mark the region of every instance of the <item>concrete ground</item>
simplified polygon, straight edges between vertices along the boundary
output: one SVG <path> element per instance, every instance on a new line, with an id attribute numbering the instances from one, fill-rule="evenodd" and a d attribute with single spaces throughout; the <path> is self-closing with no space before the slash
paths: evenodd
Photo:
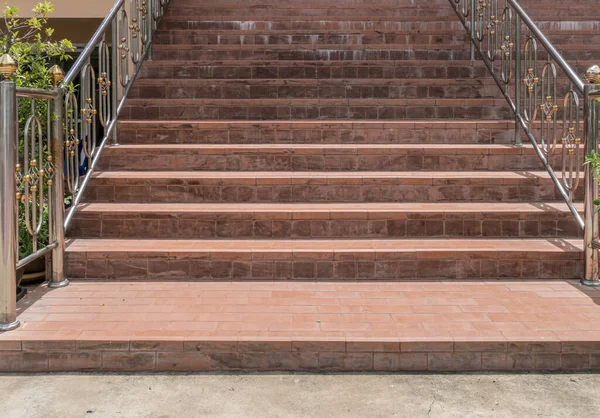
<path id="1" fill-rule="evenodd" d="M 5 418 L 20 417 L 91 417 L 378 417 L 589 417 L 600 416 L 600 374 L 294 374 L 288 373 L 254 374 L 66 374 L 0 375 L 1 416 Z"/>

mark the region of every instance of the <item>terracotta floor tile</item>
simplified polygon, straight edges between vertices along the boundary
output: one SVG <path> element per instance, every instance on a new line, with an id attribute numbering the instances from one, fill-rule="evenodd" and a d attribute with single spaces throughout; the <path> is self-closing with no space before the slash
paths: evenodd
<path id="1" fill-rule="evenodd" d="M 600 341 L 600 328 L 597 324 L 600 317 L 600 298 L 595 299 L 569 282 L 536 281 L 522 282 L 507 281 L 405 282 L 293 282 L 171 282 L 163 294 L 164 285 L 156 282 L 74 282 L 68 287 L 43 294 L 37 299 L 25 299 L 18 304 L 23 325 L 17 330 L 0 334 L 0 341 L 80 339 L 99 341 L 126 341 L 135 336 L 149 340 L 193 338 L 281 337 L 323 340 L 330 338 L 397 338 L 406 341 L 481 341 L 504 338 L 509 341 Z M 123 301 L 121 290 L 134 292 Z"/>

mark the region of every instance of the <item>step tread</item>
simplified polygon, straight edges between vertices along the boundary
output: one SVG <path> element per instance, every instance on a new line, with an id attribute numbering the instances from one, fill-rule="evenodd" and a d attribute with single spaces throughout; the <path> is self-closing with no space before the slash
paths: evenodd
<path id="1" fill-rule="evenodd" d="M 206 151 L 206 153 L 231 153 L 252 152 L 271 153 L 313 151 L 320 150 L 334 152 L 343 152 L 347 154 L 361 154 L 373 150 L 379 150 L 415 152 L 420 151 L 432 154 L 447 154 L 451 152 L 458 155 L 464 154 L 534 154 L 533 145 L 525 145 L 517 147 L 509 144 L 266 144 L 258 143 L 256 144 L 130 144 L 107 147 L 113 152 L 121 150 L 141 150 L 186 151 Z M 347 151 L 356 151 L 350 153 Z"/>
<path id="2" fill-rule="evenodd" d="M 290 183 L 295 179 L 301 180 L 354 179 L 382 179 L 433 180 L 437 179 L 446 180 L 472 180 L 477 179 L 500 182 L 506 181 L 511 182 L 522 180 L 543 179 L 551 179 L 546 171 L 418 171 L 397 172 L 373 171 L 351 172 L 347 171 L 339 172 L 321 172 L 275 171 L 243 171 L 238 172 L 208 171 L 149 171 L 145 172 L 131 171 L 99 171 L 91 175 L 95 178 L 106 179 L 122 179 L 126 178 L 139 180 L 168 179 L 188 179 L 192 180 L 213 179 L 221 180 L 232 179 L 255 179 L 259 180 L 280 179 L 286 179 Z"/>
<path id="3" fill-rule="evenodd" d="M 281 50 L 285 51 L 302 50 L 312 51 L 323 50 L 331 51 L 344 50 L 406 50 L 409 45 L 411 50 L 464 50 L 467 44 L 465 41 L 459 43 L 437 44 L 395 44 L 390 43 L 370 44 L 276 44 L 246 44 L 242 45 L 238 44 L 193 44 L 189 43 L 167 44 L 154 44 L 152 49 L 159 50 L 183 50 L 187 49 L 198 50 L 219 50 L 223 51 L 230 50 Z"/>
<path id="4" fill-rule="evenodd" d="M 296 240 L 254 240 L 250 239 L 230 240 L 192 240 L 178 239 L 174 240 L 160 239 L 73 239 L 67 245 L 66 252 L 141 253 L 169 253 L 188 252 L 192 253 L 247 252 L 255 253 L 284 252 L 380 252 L 384 253 L 391 252 L 435 253 L 440 252 L 503 252 L 514 253 L 527 252 L 562 253 L 580 253 L 583 249 L 582 239 L 566 239 L 562 238 L 544 239 L 532 239 L 514 238 L 512 239 L 406 239 L 324 240 L 315 239 L 310 241 Z"/>
<path id="5" fill-rule="evenodd" d="M 147 280 L 110 282 L 75 281 L 68 287 L 52 290 L 38 288 L 19 302 L 19 320 L 28 325 L 0 335 L 0 340 L 7 351 L 2 352 L 3 371 L 41 372 L 82 370 L 113 371 L 221 371 L 239 369 L 253 370 L 372 371 L 470 371 L 599 368 L 594 362 L 600 337 L 594 318 L 600 315 L 600 291 L 594 288 L 582 288 L 575 280 L 503 280 L 426 281 L 362 283 L 346 280 L 331 282 L 224 281 L 164 282 Z M 34 360 L 26 362 L 25 350 L 34 351 Z M 67 346 L 70 354 L 61 357 L 55 353 L 65 351 Z"/>
<path id="6" fill-rule="evenodd" d="M 359 84 L 382 85 L 423 85 L 427 86 L 436 85 L 449 86 L 447 85 L 471 86 L 496 85 L 494 79 L 487 79 L 483 80 L 468 78 L 420 78 L 416 79 L 408 78 L 338 78 L 229 78 L 163 78 L 145 77 L 135 81 L 135 86 L 144 86 L 149 85 L 155 87 L 160 87 L 160 85 L 175 85 L 224 84 L 235 86 L 240 84 L 267 85 L 281 85 L 285 86 L 304 85 L 317 85 L 332 84 L 345 86 Z"/>
<path id="7" fill-rule="evenodd" d="M 413 212 L 434 214 L 439 213 L 524 213 L 531 214 L 554 213 L 571 213 L 565 202 L 541 202 L 533 203 L 521 202 L 507 203 L 499 202 L 483 203 L 477 202 L 409 203 L 314 203 L 279 203 L 263 204 L 242 203 L 230 204 L 195 203 L 87 203 L 77 210 L 81 213 L 189 213 L 332 213 L 371 213 L 384 212 L 409 213 Z M 583 211 L 583 203 L 574 203 L 577 210 Z"/>
<path id="8" fill-rule="evenodd" d="M 145 125 L 159 125 L 164 128 L 169 126 L 178 127 L 182 125 L 192 127 L 210 128 L 217 127 L 226 127 L 230 126 L 234 127 L 247 126 L 253 127 L 265 125 L 268 126 L 291 127 L 331 127 L 344 126 L 378 128 L 409 127 L 437 127 L 441 129 L 456 127 L 454 128 L 471 128 L 476 126 L 484 128 L 489 127 L 494 127 L 507 128 L 515 125 L 513 120 L 487 120 L 483 119 L 471 120 L 467 119 L 457 120 L 425 120 L 411 119 L 383 121 L 379 120 L 337 120 L 333 119 L 329 120 L 293 120 L 289 121 L 265 120 L 176 120 L 137 119 L 139 120 L 120 120 L 119 125 L 123 127 Z"/>
<path id="9" fill-rule="evenodd" d="M 470 156 L 528 156 L 537 155 L 533 145 L 526 144 L 518 147 L 508 144 L 439 144 L 435 143 L 421 144 L 388 144 L 384 143 L 370 144 L 322 144 L 316 143 L 288 144 L 271 144 L 250 143 L 244 144 L 127 144 L 107 147 L 105 155 L 131 159 L 141 155 L 150 155 L 155 156 L 154 152 L 162 153 L 166 157 L 172 157 L 192 154 L 196 156 L 206 155 L 219 156 L 247 156 L 262 157 L 275 156 L 286 158 L 309 156 L 339 156 L 356 157 L 372 155 L 377 155 L 382 157 L 399 156 L 451 156 L 468 158 Z M 504 169 L 517 168 L 524 168 L 524 166 L 508 166 Z M 317 166 L 313 166 L 313 170 L 318 170 Z M 179 165 L 179 170 L 186 167 Z M 530 170 L 537 167 L 529 166 Z M 468 165 L 463 167 L 468 170 Z M 497 169 L 503 168 L 497 165 Z M 151 167 L 144 167 L 151 170 Z M 253 170 L 261 169 L 257 167 Z"/>
<path id="10" fill-rule="evenodd" d="M 422 104 L 428 105 L 437 104 L 457 104 L 465 106 L 472 105 L 479 106 L 484 104 L 488 104 L 492 106 L 507 106 L 505 99 L 489 98 L 397 98 L 393 99 L 385 98 L 334 98 L 330 99 L 320 98 L 267 98 L 245 99 L 232 98 L 226 99 L 198 98 L 199 99 L 143 98 L 129 98 L 126 102 L 125 106 L 138 106 L 151 105 L 158 106 L 173 105 L 196 106 L 205 104 L 247 106 L 267 104 L 292 104 L 297 105 L 349 103 L 358 105 L 361 104 L 371 106 L 380 104 L 416 106 Z"/>

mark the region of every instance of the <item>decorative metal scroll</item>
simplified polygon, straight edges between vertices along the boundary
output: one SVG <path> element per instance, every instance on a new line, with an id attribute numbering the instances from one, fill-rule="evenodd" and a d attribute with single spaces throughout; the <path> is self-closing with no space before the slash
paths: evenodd
<path id="1" fill-rule="evenodd" d="M 504 84 L 508 85 L 512 79 L 512 71 L 514 59 L 514 47 L 513 26 L 514 28 L 512 12 L 507 6 L 502 13 L 501 32 L 502 40 L 500 44 L 501 63 L 500 67 L 501 79 Z"/>
<path id="2" fill-rule="evenodd" d="M 17 152 L 17 163 L 15 167 L 16 185 L 16 198 L 18 202 L 18 209 L 17 218 L 22 220 L 17 223 L 18 238 L 22 233 L 21 229 L 25 228 L 32 244 L 32 253 L 38 251 L 40 244 L 44 246 L 53 241 L 52 197 L 53 191 L 53 180 L 55 176 L 55 163 L 51 152 L 52 108 L 53 101 L 44 99 L 26 98 L 20 98 L 19 101 L 30 101 L 31 112 L 23 127 L 23 135 L 19 140 L 18 150 L 22 148 L 22 153 Z M 41 113 L 45 113 L 45 127 L 40 119 Z"/>
<path id="3" fill-rule="evenodd" d="M 578 94 L 572 89 L 565 95 L 564 104 L 562 140 L 562 156 L 561 160 L 562 166 L 562 179 L 563 185 L 568 192 L 571 200 L 573 200 L 573 195 L 579 184 L 581 171 L 579 166 L 581 158 L 580 111 L 580 103 Z"/>
<path id="4" fill-rule="evenodd" d="M 539 110 L 540 133 L 538 142 L 547 159 L 554 152 L 557 142 L 557 113 L 559 108 L 556 102 L 557 94 L 557 72 L 555 64 L 549 61 L 542 67 L 540 96 L 541 102 L 538 108 L 534 114 L 534 120 L 536 120 Z"/>
<path id="5" fill-rule="evenodd" d="M 79 187 L 80 173 L 80 157 L 79 148 L 80 140 L 79 117 L 79 105 L 75 94 L 69 94 L 65 96 L 64 111 L 64 126 L 66 131 L 64 144 L 65 148 L 65 177 L 66 189 L 69 194 L 74 195 L 77 191 Z"/>
<path id="6" fill-rule="evenodd" d="M 525 74 L 522 79 L 522 82 L 524 86 L 523 93 L 523 117 L 526 122 L 531 123 L 534 117 L 534 114 L 538 106 L 538 87 L 539 83 L 537 55 L 538 51 L 537 42 L 534 37 L 529 37 L 525 43 L 523 61 Z"/>

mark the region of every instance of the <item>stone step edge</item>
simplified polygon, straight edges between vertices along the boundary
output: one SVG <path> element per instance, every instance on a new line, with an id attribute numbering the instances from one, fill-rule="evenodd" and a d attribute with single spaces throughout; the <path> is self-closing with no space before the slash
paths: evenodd
<path id="1" fill-rule="evenodd" d="M 450 121 L 428 120 L 408 120 L 396 121 L 364 120 L 360 121 L 350 120 L 291 120 L 286 121 L 268 120 L 192 120 L 188 121 L 180 120 L 140 120 L 119 120 L 119 126 L 124 128 L 141 126 L 146 125 L 158 125 L 165 127 L 170 125 L 179 128 L 183 125 L 187 127 L 204 127 L 208 128 L 225 127 L 248 127 L 259 128 L 263 125 L 274 127 L 290 128 L 295 127 L 307 128 L 314 127 L 322 127 L 339 128 L 340 125 L 349 126 L 356 128 L 368 128 L 379 129 L 400 127 L 404 127 L 414 129 L 415 127 L 444 129 L 453 128 L 471 128 L 475 127 L 484 128 L 494 127 L 495 128 L 514 128 L 514 121 L 510 120 L 460 120 Z"/>
<path id="2" fill-rule="evenodd" d="M 196 106 L 208 105 L 221 106 L 233 106 L 237 107 L 285 105 L 294 106 L 336 105 L 343 106 L 367 106 L 371 107 L 378 106 L 447 106 L 451 105 L 464 106 L 478 106 L 507 107 L 506 99 L 492 98 L 399 98 L 395 99 L 383 98 L 278 98 L 236 99 L 232 98 L 224 99 L 200 98 L 196 99 L 150 98 L 127 98 L 124 108 L 139 106 L 148 107 L 175 106 L 179 105 Z"/>
<path id="3" fill-rule="evenodd" d="M 66 254 L 83 254 L 90 259 L 120 258 L 121 253 L 125 258 L 142 259 L 149 257 L 153 259 L 157 256 L 170 257 L 200 255 L 203 259 L 244 261 L 273 259 L 290 260 L 295 259 L 346 260 L 354 256 L 362 260 L 419 259 L 447 259 L 454 258 L 460 254 L 486 256 L 496 259 L 515 258 L 514 255 L 522 255 L 516 259 L 537 260 L 532 254 L 545 255 L 552 255 L 554 260 L 580 260 L 583 256 L 583 243 L 581 239 L 552 238 L 548 239 L 524 238 L 502 239 L 443 239 L 433 238 L 411 239 L 371 239 L 365 240 L 321 239 L 308 241 L 291 239 L 277 240 L 264 240 L 240 239 L 229 241 L 218 240 L 162 239 L 94 239 L 77 238 L 68 241 Z"/>
<path id="4" fill-rule="evenodd" d="M 374 28 L 363 29 L 359 28 L 350 28 L 346 29 L 340 28 L 333 29 L 317 28 L 310 29 L 302 28 L 278 29 L 231 29 L 215 28 L 211 29 L 193 28 L 160 28 L 156 35 L 161 35 L 185 33 L 191 32 L 202 35 L 225 36 L 247 35 L 254 36 L 275 36 L 298 35 L 298 36 L 319 34 L 334 35 L 348 35 L 350 36 L 391 34 L 403 36 L 421 36 L 454 35 L 467 36 L 465 31 L 460 22 L 452 22 L 447 22 L 451 24 L 456 28 L 429 28 L 421 29 L 416 34 L 414 29 Z M 580 35 L 585 36 L 598 34 L 598 31 L 593 29 L 562 29 L 559 27 L 551 27 L 543 29 L 545 35 L 566 36 Z M 240 21 L 231 20 L 220 22 L 239 23 Z M 203 21 L 196 21 L 199 23 L 212 23 L 213 21 Z M 254 22 L 269 22 L 269 20 L 262 21 L 251 21 Z M 191 22 L 187 18 L 185 22 Z M 566 22 L 560 21 L 561 24 Z M 540 26 L 540 22 L 536 23 Z"/>
<path id="5" fill-rule="evenodd" d="M 376 203 L 346 204 L 342 203 L 288 204 L 247 204 L 165 203 L 87 203 L 76 212 L 83 215 L 90 214 L 131 215 L 142 216 L 146 214 L 153 216 L 164 214 L 197 214 L 221 216 L 232 215 L 241 219 L 250 216 L 276 216 L 278 220 L 285 219 L 334 219 L 338 217 L 345 220 L 360 219 L 380 219 L 383 215 L 386 219 L 396 214 L 403 217 L 408 214 L 423 215 L 422 218 L 440 214 L 454 216 L 462 214 L 481 214 L 485 216 L 507 216 L 515 214 L 528 217 L 539 215 L 556 214 L 569 215 L 571 212 L 563 202 L 516 203 L 496 203 L 463 202 L 459 203 Z M 579 212 L 583 212 L 583 203 L 577 202 L 575 206 Z"/>
<path id="6" fill-rule="evenodd" d="M 166 59 L 162 60 L 145 61 L 144 65 L 153 66 L 176 65 L 180 66 L 187 65 L 209 66 L 228 65 L 234 65 L 246 67 L 250 65 L 265 65 L 269 64 L 276 65 L 292 66 L 302 64 L 306 65 L 323 66 L 343 65 L 344 66 L 367 65 L 390 65 L 397 64 L 419 66 L 428 63 L 436 66 L 441 65 L 445 67 L 450 64 L 460 67 L 468 64 L 477 67 L 485 68 L 485 64 L 481 61 L 459 60 L 359 60 L 345 61 L 335 60 L 331 61 L 317 60 L 286 60 L 264 59 L 233 60 L 229 59 L 221 60 L 211 60 L 207 59 L 201 60 L 180 60 Z M 577 61 L 580 62 L 591 63 L 596 61 L 589 60 L 587 61 Z"/>
<path id="7" fill-rule="evenodd" d="M 92 179 L 130 179 L 151 181 L 156 180 L 201 180 L 208 184 L 223 184 L 231 182 L 249 184 L 294 184 L 311 183 L 315 185 L 321 184 L 343 184 L 349 181 L 353 184 L 368 182 L 364 184 L 374 183 L 379 180 L 388 184 L 393 179 L 404 184 L 445 184 L 449 181 L 462 182 L 469 184 L 513 184 L 523 182 L 535 185 L 540 180 L 550 181 L 550 175 L 545 171 L 526 171 L 453 171 L 449 172 L 437 171 L 394 172 L 374 171 L 350 172 L 338 172 L 260 171 L 231 172 L 215 171 L 149 171 L 145 172 L 133 171 L 98 171 L 92 174 Z"/>
<path id="8" fill-rule="evenodd" d="M 167 78 L 145 77 L 135 81 L 135 87 L 144 86 L 149 86 L 156 87 L 161 85 L 182 85 L 223 84 L 235 87 L 245 83 L 248 84 L 266 86 L 278 85 L 286 87 L 303 86 L 317 86 L 330 84 L 335 85 L 348 86 L 359 85 L 378 86 L 383 85 L 392 87 L 413 85 L 419 87 L 437 85 L 452 87 L 474 87 L 497 86 L 493 79 L 455 78 L 342 78 L 239 78 Z"/>
<path id="9" fill-rule="evenodd" d="M 519 147 L 508 144 L 399 144 L 392 143 L 388 144 L 329 144 L 312 143 L 292 144 L 252 144 L 137 144 L 111 145 L 105 149 L 108 154 L 117 154 L 140 151 L 151 151 L 156 150 L 173 153 L 190 152 L 199 155 L 238 155 L 259 154 L 263 155 L 274 154 L 285 154 L 291 156 L 331 154 L 340 154 L 353 156 L 389 153 L 389 155 L 524 155 L 536 155 L 533 145 L 525 144 Z"/>
<path id="10" fill-rule="evenodd" d="M 408 50 L 412 51 L 425 50 L 442 50 L 446 51 L 451 50 L 465 51 L 468 46 L 466 42 L 447 44 L 387 44 L 383 43 L 377 44 L 306 44 L 299 43 L 295 44 L 246 44 L 242 45 L 238 44 L 192 44 L 188 43 L 168 44 L 153 44 L 153 48 L 157 51 L 180 50 L 193 50 L 197 51 L 214 50 L 226 51 L 233 50 L 279 50 L 287 52 L 296 50 L 305 51 L 315 51 L 324 50 L 339 51 L 362 50 L 390 50 L 399 51 Z M 590 45 L 580 45 L 582 48 Z"/>

